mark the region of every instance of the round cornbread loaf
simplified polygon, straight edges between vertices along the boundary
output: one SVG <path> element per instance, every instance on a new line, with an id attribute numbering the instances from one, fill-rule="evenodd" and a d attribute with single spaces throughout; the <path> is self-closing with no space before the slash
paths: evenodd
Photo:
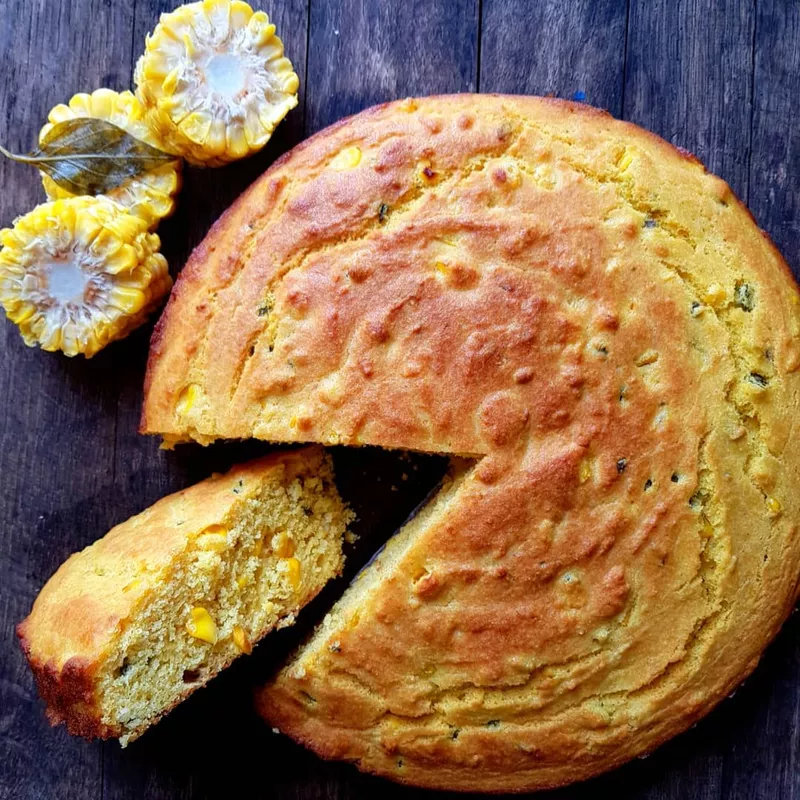
<path id="1" fill-rule="evenodd" d="M 796 425 L 800 384 L 800 296 L 786 265 L 726 184 L 689 155 L 647 132 L 585 106 L 537 98 L 462 95 L 402 101 L 371 109 L 313 136 L 274 165 L 218 222 L 182 272 L 152 341 L 141 429 L 172 442 L 237 437 L 405 448 L 460 456 L 441 492 L 359 577 L 310 640 L 259 696 L 259 708 L 271 723 L 327 758 L 342 758 L 399 781 L 437 788 L 496 791 L 539 789 L 586 778 L 648 751 L 700 718 L 748 674 L 796 601 L 800 571 L 800 466 Z"/>
<path id="2" fill-rule="evenodd" d="M 64 722 L 71 733 L 87 737 L 119 737 L 123 746 L 137 737 L 175 705 L 204 684 L 271 629 L 292 624 L 296 614 L 342 567 L 342 538 L 351 515 L 343 505 L 333 483 L 329 458 L 318 446 L 257 459 L 164 498 L 145 511 L 118 525 L 94 544 L 71 556 L 44 586 L 26 620 L 18 626 L 18 634 L 53 724 Z"/>

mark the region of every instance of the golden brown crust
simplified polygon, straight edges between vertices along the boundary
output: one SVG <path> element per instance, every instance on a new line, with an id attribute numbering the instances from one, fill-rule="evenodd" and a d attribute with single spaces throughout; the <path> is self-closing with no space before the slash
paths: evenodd
<path id="1" fill-rule="evenodd" d="M 258 705 L 271 722 L 328 758 L 344 758 L 395 780 L 439 788 L 517 791 L 558 785 L 597 773 L 653 748 L 707 712 L 749 672 L 795 602 L 800 571 L 800 468 L 795 420 L 800 404 L 800 295 L 785 263 L 723 181 L 707 173 L 697 159 L 647 132 L 585 106 L 536 98 L 452 96 L 405 101 L 371 109 L 314 137 L 277 164 L 232 207 L 189 261 L 156 332 L 141 429 L 173 440 L 239 437 L 365 444 L 475 456 L 479 461 L 441 508 L 375 564 L 334 609 L 330 620 L 261 694 Z M 198 399 L 187 412 L 186 393 Z"/>
<path id="2" fill-rule="evenodd" d="M 722 689 L 702 702 L 685 708 L 682 715 L 649 731 L 639 731 L 640 738 L 633 747 L 626 747 L 617 736 L 608 742 L 609 748 L 602 759 L 576 758 L 572 743 L 564 740 L 558 727 L 550 728 L 546 734 L 556 742 L 556 747 L 567 745 L 561 755 L 564 765 L 530 771 L 520 768 L 519 762 L 495 761 L 493 771 L 483 770 L 483 760 L 499 754 L 496 742 L 488 739 L 471 743 L 470 752 L 476 763 L 461 761 L 452 762 L 452 755 L 445 746 L 426 754 L 426 759 L 419 763 L 402 758 L 402 751 L 392 744 L 389 749 L 390 756 L 381 765 L 363 757 L 363 749 L 354 744 L 353 737 L 336 726 L 310 715 L 297 692 L 285 691 L 280 683 L 269 685 L 256 695 L 256 708 L 275 730 L 289 735 L 296 741 L 312 750 L 323 759 L 352 761 L 360 770 L 392 779 L 398 783 L 436 790 L 495 794 L 522 793 L 558 788 L 591 778 L 620 766 L 636 757 L 643 758 L 673 737 L 689 729 L 734 691 L 750 674 L 759 662 L 754 660 Z M 448 731 L 440 738 L 445 742 L 453 733 Z M 346 715 L 340 705 L 335 713 Z"/>
<path id="3" fill-rule="evenodd" d="M 101 713 L 94 698 L 93 665 L 85 659 L 74 657 L 65 662 L 61 668 L 57 668 L 51 663 L 44 662 L 33 654 L 26 635 L 27 620 L 17 626 L 16 632 L 34 677 L 38 691 L 46 705 L 46 715 L 52 726 L 64 723 L 71 734 L 89 739 L 97 738 L 106 739 L 121 735 L 122 729 L 113 729 L 101 722 Z"/>

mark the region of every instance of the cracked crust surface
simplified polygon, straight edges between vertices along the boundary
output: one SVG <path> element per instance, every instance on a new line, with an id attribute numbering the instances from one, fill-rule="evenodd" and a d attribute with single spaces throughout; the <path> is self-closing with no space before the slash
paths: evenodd
<path id="1" fill-rule="evenodd" d="M 321 753 L 404 782 L 449 789 L 530 790 L 586 778 L 649 750 L 701 717 L 746 676 L 796 600 L 799 568 L 797 433 L 800 297 L 786 265 L 724 182 L 658 137 L 585 106 L 534 98 L 451 96 L 399 102 L 371 109 L 320 133 L 278 162 L 219 221 L 182 273 L 153 339 L 141 429 L 173 441 L 235 437 L 380 445 L 472 457 L 435 500 L 356 581 L 312 639 L 260 694 L 259 707 L 272 724 Z"/>

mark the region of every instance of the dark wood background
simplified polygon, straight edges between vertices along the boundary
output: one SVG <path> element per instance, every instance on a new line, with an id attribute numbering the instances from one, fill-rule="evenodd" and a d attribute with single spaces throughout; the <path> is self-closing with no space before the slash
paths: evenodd
<path id="1" fill-rule="evenodd" d="M 693 152 L 735 188 L 796 270 L 800 267 L 800 140 L 796 107 L 800 99 L 800 2 L 794 0 L 263 0 L 302 81 L 300 102 L 263 154 L 223 170 L 188 170 L 179 212 L 159 229 L 174 273 L 222 210 L 280 154 L 296 142 L 338 119 L 377 102 L 409 95 L 469 91 L 547 94 L 579 99 L 645 126 Z M 149 327 L 87 361 L 27 349 L 13 326 L 0 322 L 0 799 L 264 797 L 301 800 L 367 797 L 406 798 L 419 794 L 358 773 L 347 765 L 327 764 L 266 729 L 250 709 L 251 685 L 277 662 L 343 587 L 341 582 L 304 614 L 301 626 L 273 636 L 124 752 L 114 743 L 82 742 L 48 726 L 13 633 L 14 625 L 26 615 L 39 588 L 66 557 L 158 498 L 264 446 L 184 447 L 170 454 L 136 433 Z M 745 686 L 701 724 L 649 756 L 595 781 L 549 795 L 554 798 L 622 798 L 707 799 L 800 798 L 800 627 L 794 615 Z M 79 91 L 131 87 L 133 66 L 159 13 L 173 7 L 171 0 L 0 0 L 0 141 L 17 152 L 31 147 L 50 107 Z M 350 558 L 351 573 L 425 495 L 443 469 L 439 459 L 413 458 L 414 486 L 402 496 L 390 491 L 391 477 L 410 466 L 394 453 L 336 451 L 341 488 L 359 510 L 362 544 Z M 44 199 L 36 173 L 23 166 L 0 162 L 0 226 Z"/>

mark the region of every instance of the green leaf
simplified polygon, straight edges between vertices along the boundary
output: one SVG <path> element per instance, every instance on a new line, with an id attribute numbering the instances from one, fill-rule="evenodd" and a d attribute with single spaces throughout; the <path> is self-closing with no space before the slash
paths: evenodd
<path id="1" fill-rule="evenodd" d="M 77 118 L 54 124 L 38 147 L 27 155 L 12 154 L 0 145 L 0 153 L 15 161 L 31 164 L 49 175 L 61 187 L 75 195 L 95 195 L 108 192 L 135 177 L 169 162 L 176 160 L 176 156 L 164 152 L 132 136 L 117 126 L 104 120 L 92 118 Z"/>

